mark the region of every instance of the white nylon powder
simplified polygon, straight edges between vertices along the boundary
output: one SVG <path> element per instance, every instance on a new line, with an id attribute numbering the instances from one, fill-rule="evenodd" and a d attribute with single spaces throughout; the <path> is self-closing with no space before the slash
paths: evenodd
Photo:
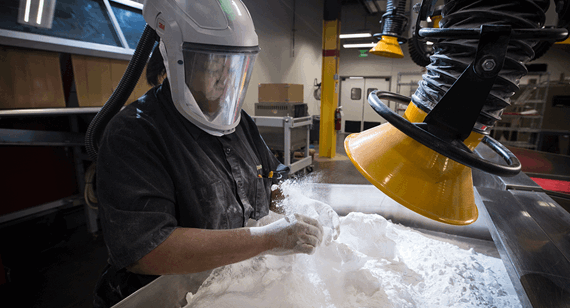
<path id="1" fill-rule="evenodd" d="M 413 229 L 392 223 L 381 216 L 354 212 L 340 219 L 340 236 L 336 240 L 320 246 L 313 255 L 300 254 L 288 256 L 263 255 L 238 263 L 215 269 L 196 294 L 188 293 L 186 307 L 412 307 L 522 307 L 501 259 L 477 253 L 473 249 L 465 250 L 452 244 L 427 237 Z M 308 202 L 306 198 L 300 198 L 301 190 L 289 187 L 287 197 Z"/>

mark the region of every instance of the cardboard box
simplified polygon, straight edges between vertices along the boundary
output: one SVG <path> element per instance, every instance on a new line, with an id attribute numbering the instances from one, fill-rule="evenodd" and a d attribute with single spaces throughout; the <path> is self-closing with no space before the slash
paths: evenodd
<path id="1" fill-rule="evenodd" d="M 78 55 L 72 55 L 73 69 L 79 107 L 94 107 L 103 106 L 112 94 L 114 90 L 118 85 L 128 65 L 129 61 Z M 146 67 L 126 104 L 128 104 L 136 100 L 148 91 L 152 87 L 146 83 Z"/>
<path id="2" fill-rule="evenodd" d="M 285 83 L 281 84 L 259 84 L 259 88 L 258 99 L 259 102 L 298 102 L 302 103 L 304 96 L 303 89 L 303 85 L 299 84 L 288 84 Z"/>
<path id="3" fill-rule="evenodd" d="M 59 53 L 4 46 L 0 46 L 0 109 L 48 108 L 62 108 L 66 106 L 64 95 L 62 78 L 60 68 Z"/>

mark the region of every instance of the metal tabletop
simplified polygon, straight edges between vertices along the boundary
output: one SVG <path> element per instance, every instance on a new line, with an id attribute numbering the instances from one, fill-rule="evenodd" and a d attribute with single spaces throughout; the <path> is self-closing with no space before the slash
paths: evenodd
<path id="1" fill-rule="evenodd" d="M 329 203 L 340 215 L 353 211 L 381 214 L 387 218 L 411 227 L 436 230 L 452 234 L 482 238 L 492 238 L 522 303 L 523 307 L 546 308 L 570 307 L 570 214 L 546 194 L 524 172 L 513 178 L 503 178 L 474 170 L 473 174 L 475 194 L 475 202 L 480 212 L 479 220 L 470 226 L 452 226 L 433 221 L 408 210 L 388 197 L 371 185 L 317 184 L 307 186 L 307 196 Z M 206 277 L 204 273 L 194 275 L 170 276 L 162 276 L 115 306 L 120 308 L 135 307 L 180 307 L 185 300 L 185 294 L 192 288 L 196 288 Z M 497 159 L 481 145 L 475 150 L 478 154 L 491 160 Z"/>

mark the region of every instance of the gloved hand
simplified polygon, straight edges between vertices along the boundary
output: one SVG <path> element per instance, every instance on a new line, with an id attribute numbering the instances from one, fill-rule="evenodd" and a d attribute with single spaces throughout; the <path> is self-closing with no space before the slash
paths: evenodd
<path id="1" fill-rule="evenodd" d="M 249 228 L 252 235 L 265 237 L 269 242 L 272 248 L 266 252 L 267 254 L 278 255 L 287 255 L 299 253 L 303 253 L 310 254 L 314 253 L 315 249 L 322 242 L 323 228 L 317 220 L 299 214 L 295 214 L 278 220 L 265 226 Z"/>
<path id="2" fill-rule="evenodd" d="M 309 212 L 313 208 L 317 215 L 304 214 L 313 218 L 318 219 L 318 221 L 322 222 L 325 231 L 323 237 L 326 245 L 330 244 L 332 241 L 337 239 L 340 234 L 340 221 L 337 213 L 333 210 L 331 206 L 325 203 L 320 201 L 306 198 L 310 200 L 305 208 Z"/>
<path id="3" fill-rule="evenodd" d="M 340 234 L 340 221 L 337 213 L 327 204 L 323 202 L 303 196 L 296 196 L 293 198 L 286 199 L 286 203 L 283 204 L 286 211 L 300 214 L 314 219 L 320 222 L 324 228 L 323 240 L 326 245 L 329 245 L 332 241 L 337 239 Z"/>

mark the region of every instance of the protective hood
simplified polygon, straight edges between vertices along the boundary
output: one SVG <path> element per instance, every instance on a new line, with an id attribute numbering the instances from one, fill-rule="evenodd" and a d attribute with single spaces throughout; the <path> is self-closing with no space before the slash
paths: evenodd
<path id="1" fill-rule="evenodd" d="M 252 19 L 245 5 L 240 0 L 211 0 L 203 1 L 181 0 L 164 0 L 160 1 L 146 1 L 142 14 L 149 25 L 153 25 L 161 39 L 160 47 L 170 84 L 173 102 L 179 112 L 187 119 L 205 131 L 216 136 L 232 133 L 240 120 L 240 113 L 256 57 L 259 51 L 258 42 Z"/>

